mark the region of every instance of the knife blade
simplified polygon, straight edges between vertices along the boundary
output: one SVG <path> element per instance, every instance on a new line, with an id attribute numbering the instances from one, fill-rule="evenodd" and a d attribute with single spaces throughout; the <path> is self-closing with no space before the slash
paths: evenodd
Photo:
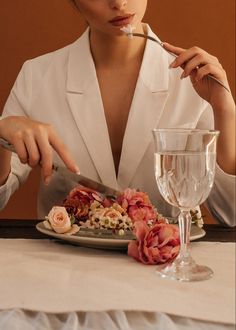
<path id="1" fill-rule="evenodd" d="M 94 190 L 104 195 L 108 196 L 112 196 L 116 197 L 121 194 L 118 190 L 115 189 L 105 185 L 102 183 L 93 180 L 78 173 L 71 172 L 69 169 L 63 166 L 58 165 L 54 163 L 53 166 L 53 170 L 71 181 Z"/>
<path id="2" fill-rule="evenodd" d="M 65 177 L 65 178 L 83 186 L 94 190 L 104 195 L 117 197 L 120 193 L 119 191 L 104 184 L 93 180 L 80 174 L 72 172 L 67 168 L 58 164 L 54 163 L 53 166 L 53 171 Z M 0 137 L 0 145 L 6 149 L 12 152 L 16 153 L 16 152 L 13 145 L 4 139 Z"/>

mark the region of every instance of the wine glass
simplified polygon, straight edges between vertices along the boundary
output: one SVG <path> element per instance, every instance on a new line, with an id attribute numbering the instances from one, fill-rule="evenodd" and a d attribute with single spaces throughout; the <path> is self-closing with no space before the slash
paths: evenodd
<path id="1" fill-rule="evenodd" d="M 209 267 L 197 265 L 190 255 L 189 246 L 189 242 L 191 223 L 191 219 L 190 210 L 204 202 L 210 193 L 214 181 L 216 158 L 216 144 L 219 131 L 211 130 L 189 129 L 153 129 L 153 133 L 155 149 L 155 176 L 159 190 L 164 199 L 170 204 L 179 208 L 180 212 L 178 219 L 180 236 L 180 252 L 175 260 L 157 272 L 160 276 L 181 281 L 196 281 L 208 279 L 213 276 L 213 272 Z"/>

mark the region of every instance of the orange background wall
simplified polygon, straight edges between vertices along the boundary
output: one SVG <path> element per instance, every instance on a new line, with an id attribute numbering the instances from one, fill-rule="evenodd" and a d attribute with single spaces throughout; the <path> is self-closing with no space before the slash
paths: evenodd
<path id="1" fill-rule="evenodd" d="M 0 112 L 1 112 L 14 81 L 24 61 L 28 59 L 61 47 L 75 40 L 85 28 L 85 24 L 79 14 L 73 9 L 68 0 L 1 0 L 0 7 L 0 43 L 1 47 L 0 56 Z M 145 21 L 149 23 L 161 39 L 186 48 L 195 45 L 199 46 L 218 57 L 227 72 L 232 91 L 235 92 L 235 0 L 199 0 L 195 1 L 187 0 L 149 0 Z M 39 170 L 33 170 L 27 182 L 12 197 L 6 208 L 0 214 L 0 218 L 36 218 L 36 198 L 39 175 Z"/>

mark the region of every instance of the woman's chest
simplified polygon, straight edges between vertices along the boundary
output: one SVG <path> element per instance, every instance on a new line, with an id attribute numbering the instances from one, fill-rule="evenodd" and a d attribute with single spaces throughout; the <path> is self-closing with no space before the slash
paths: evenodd
<path id="1" fill-rule="evenodd" d="M 137 74 L 122 74 L 122 72 L 116 72 L 116 74 L 109 74 L 109 72 L 98 74 L 98 79 L 101 97 L 108 131 L 113 155 L 116 167 L 118 165 L 122 146 L 123 139 L 128 120 L 137 81 Z"/>

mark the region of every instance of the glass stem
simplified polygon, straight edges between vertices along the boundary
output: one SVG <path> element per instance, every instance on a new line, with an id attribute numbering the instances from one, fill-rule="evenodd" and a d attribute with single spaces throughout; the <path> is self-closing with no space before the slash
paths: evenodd
<path id="1" fill-rule="evenodd" d="M 192 258 L 190 256 L 189 243 L 190 237 L 191 221 L 191 217 L 190 210 L 181 210 L 178 221 L 179 221 L 180 244 L 180 250 L 178 258 L 179 262 L 183 263 L 184 264 L 188 264 L 192 262 Z"/>

